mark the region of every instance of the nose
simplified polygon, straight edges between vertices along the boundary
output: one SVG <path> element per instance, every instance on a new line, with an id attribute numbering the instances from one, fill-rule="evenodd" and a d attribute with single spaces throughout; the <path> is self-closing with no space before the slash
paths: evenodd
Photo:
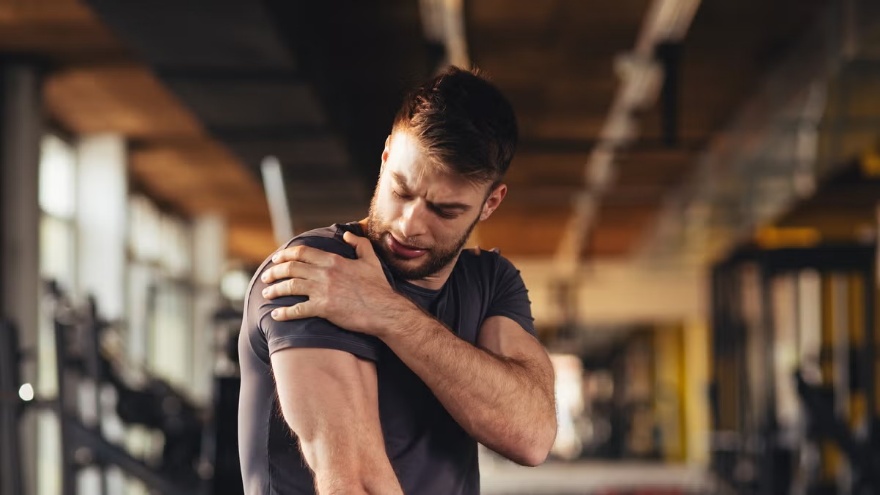
<path id="1" fill-rule="evenodd" d="M 403 211 L 398 223 L 400 233 L 407 239 L 418 237 L 426 233 L 426 209 L 421 201 L 411 201 L 404 206 Z"/>

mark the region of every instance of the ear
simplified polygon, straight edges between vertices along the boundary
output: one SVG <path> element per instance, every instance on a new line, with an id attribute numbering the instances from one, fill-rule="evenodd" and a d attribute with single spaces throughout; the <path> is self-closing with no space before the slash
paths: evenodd
<path id="1" fill-rule="evenodd" d="M 506 184 L 500 183 L 490 193 L 483 205 L 479 220 L 483 221 L 489 218 L 496 208 L 500 205 L 507 193 L 507 188 Z"/>
<path id="2" fill-rule="evenodd" d="M 389 135 L 386 139 L 381 157 L 382 161 L 380 162 L 383 169 L 387 161 L 389 154 L 391 139 L 391 135 Z"/>

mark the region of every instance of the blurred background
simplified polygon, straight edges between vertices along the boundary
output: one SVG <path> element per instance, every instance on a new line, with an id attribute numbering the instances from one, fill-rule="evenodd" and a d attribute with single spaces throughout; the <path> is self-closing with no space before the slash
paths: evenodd
<path id="1" fill-rule="evenodd" d="M 880 381 L 877 253 L 880 164 L 880 2 L 873 0 L 391 0 L 383 2 L 272 0 L 0 0 L 0 495 L 241 494 L 236 442 L 238 382 L 235 348 L 244 292 L 255 267 L 292 233 L 365 217 L 385 138 L 404 91 L 446 65 L 479 66 L 510 97 L 519 118 L 522 139 L 507 179 L 511 191 L 501 208 L 476 231 L 471 244 L 498 249 L 519 267 L 528 286 L 538 329 L 556 367 L 559 435 L 547 465 L 523 469 L 483 451 L 484 494 L 880 494 Z"/>

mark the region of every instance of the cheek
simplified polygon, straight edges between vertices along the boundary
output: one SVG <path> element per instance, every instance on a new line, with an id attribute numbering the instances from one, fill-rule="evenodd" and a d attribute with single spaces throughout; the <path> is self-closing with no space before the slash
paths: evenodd
<path id="1" fill-rule="evenodd" d="M 375 206 L 378 211 L 377 212 L 382 219 L 386 221 L 392 221 L 399 213 L 398 211 L 399 207 L 397 203 L 391 196 L 392 195 L 381 192 L 377 196 L 375 203 Z"/>
<path id="2" fill-rule="evenodd" d="M 451 221 L 438 222 L 435 228 L 436 236 L 439 242 L 450 243 L 457 242 L 466 232 L 471 222 L 469 222 L 470 218 L 461 218 Z"/>

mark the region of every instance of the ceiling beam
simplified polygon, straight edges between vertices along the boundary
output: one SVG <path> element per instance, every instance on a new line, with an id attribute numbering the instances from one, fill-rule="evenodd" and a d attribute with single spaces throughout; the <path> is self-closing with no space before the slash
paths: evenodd
<path id="1" fill-rule="evenodd" d="M 615 158 L 620 145 L 634 141 L 639 134 L 634 117 L 640 111 L 653 105 L 660 91 L 663 69 L 656 60 L 657 47 L 663 44 L 684 40 L 701 0 L 654 0 L 650 6 L 632 52 L 620 55 L 615 61 L 615 67 L 621 79 L 621 83 L 599 137 L 602 142 L 592 150 L 585 172 L 589 183 L 582 193 L 575 196 L 574 210 L 556 254 L 560 275 L 575 273 L 585 242 L 596 219 L 599 203 L 615 177 Z"/>
<path id="2" fill-rule="evenodd" d="M 520 141 L 517 148 L 518 153 L 564 154 L 573 153 L 588 153 L 594 150 L 598 145 L 610 145 L 624 153 L 665 152 L 697 152 L 703 144 L 703 140 L 692 140 L 680 141 L 674 146 L 670 146 L 661 138 L 648 137 L 631 140 L 609 141 L 596 137 L 580 139 L 561 138 L 527 139 Z"/>

